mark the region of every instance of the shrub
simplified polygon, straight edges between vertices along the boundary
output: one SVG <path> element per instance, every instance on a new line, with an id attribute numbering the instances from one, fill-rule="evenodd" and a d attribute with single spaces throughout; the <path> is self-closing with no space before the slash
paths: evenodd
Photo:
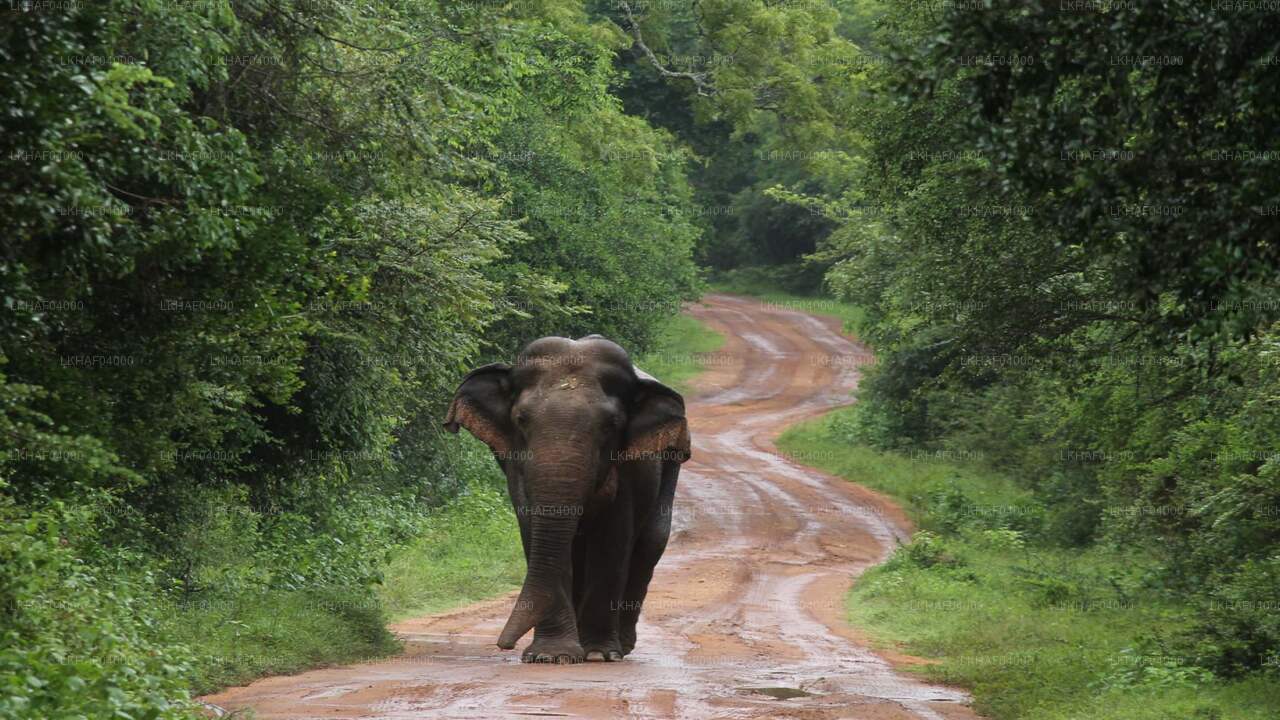
<path id="1" fill-rule="evenodd" d="M 964 561 L 953 554 L 948 544 L 940 535 L 927 531 L 919 531 L 912 537 L 911 541 L 897 550 L 886 565 L 890 568 L 903 565 L 924 568 L 955 568 L 964 565 Z"/>
<path id="2" fill-rule="evenodd" d="M 156 609 L 157 579 L 136 556 L 86 546 L 102 541 L 95 531 L 99 519 L 90 500 L 74 506 L 57 500 L 37 510 L 19 508 L 0 495 L 0 612 L 5 620 L 0 630 L 0 716 L 14 720 L 103 719 L 136 718 L 150 720 L 187 718 L 196 716 L 185 690 L 193 656 L 189 650 L 158 638 Z M 85 562 L 84 557 L 97 557 L 98 563 Z"/>
<path id="3" fill-rule="evenodd" d="M 1258 668 L 1280 677 L 1280 598 L 1276 595 L 1280 586 L 1280 554 L 1265 559 L 1247 561 L 1235 575 L 1224 577 L 1203 604 L 1200 620 L 1186 638 L 1190 645 L 1189 654 L 1197 663 L 1224 677 L 1237 677 Z"/>

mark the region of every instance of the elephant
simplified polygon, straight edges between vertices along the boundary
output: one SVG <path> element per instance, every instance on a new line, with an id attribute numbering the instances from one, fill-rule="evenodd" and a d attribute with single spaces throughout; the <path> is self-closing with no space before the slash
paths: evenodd
<path id="1" fill-rule="evenodd" d="M 517 518 L 527 569 L 519 597 L 496 643 L 509 651 L 532 627 L 533 639 L 520 658 L 524 662 L 620 661 L 636 644 L 636 626 L 654 569 L 666 547 L 671 529 L 671 511 L 680 467 L 692 454 L 683 396 L 635 368 L 624 348 L 598 334 L 577 339 L 551 336 L 532 341 L 519 352 L 514 365 L 495 363 L 474 369 L 460 382 L 443 426 L 454 434 L 461 426 L 487 445 L 504 473 Z"/>

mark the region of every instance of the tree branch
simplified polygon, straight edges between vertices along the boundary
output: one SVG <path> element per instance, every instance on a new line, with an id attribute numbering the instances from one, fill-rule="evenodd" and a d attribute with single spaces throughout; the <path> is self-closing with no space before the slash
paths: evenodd
<path id="1" fill-rule="evenodd" d="M 676 71 L 671 70 L 663 65 L 656 55 L 643 41 L 640 28 L 632 13 L 627 0 L 618 0 L 619 4 L 625 15 L 632 34 L 635 45 L 641 49 L 657 72 L 664 77 L 687 79 L 693 82 L 698 95 L 710 97 L 716 94 L 716 89 L 708 82 L 707 73 Z"/>
<path id="2" fill-rule="evenodd" d="M 420 40 L 393 47 L 366 47 L 327 34 L 320 29 L 318 25 L 311 24 L 296 17 L 275 3 L 267 0 L 266 4 L 276 11 L 280 16 L 326 40 L 360 51 L 371 52 L 392 53 L 420 45 L 435 39 L 429 35 Z"/>

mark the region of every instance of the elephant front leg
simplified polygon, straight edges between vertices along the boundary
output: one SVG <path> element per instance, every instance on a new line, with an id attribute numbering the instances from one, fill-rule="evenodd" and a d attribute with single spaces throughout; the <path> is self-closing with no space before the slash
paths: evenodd
<path id="1" fill-rule="evenodd" d="M 533 640 L 522 652 L 521 661 L 527 663 L 575 663 L 584 661 L 585 653 L 579 641 L 579 635 L 574 611 L 569 598 L 569 585 L 572 581 L 570 577 L 567 584 L 561 587 L 555 609 L 543 620 L 535 625 Z"/>
<path id="2" fill-rule="evenodd" d="M 530 503 L 527 497 L 523 482 L 518 475 L 509 471 L 507 475 L 509 497 L 513 506 L 514 512 L 517 520 L 523 553 L 527 564 L 530 554 L 531 530 Z"/>
<path id="3" fill-rule="evenodd" d="M 653 565 L 647 562 L 632 564 L 631 574 L 621 603 L 618 622 L 619 628 L 620 651 L 624 657 L 632 652 L 636 644 L 637 638 L 636 627 L 647 593 L 647 587 L 653 573 Z"/>
<path id="4" fill-rule="evenodd" d="M 636 627 L 656 565 L 664 553 L 670 535 L 672 502 L 679 465 L 668 463 L 664 467 L 664 479 L 656 510 L 641 526 L 628 561 L 624 564 L 629 566 L 618 619 L 621 650 L 624 657 L 634 649 L 636 642 Z"/>
<path id="5" fill-rule="evenodd" d="M 552 663 L 569 664 L 581 662 L 585 659 L 585 652 L 579 641 L 576 629 L 572 622 L 572 614 L 570 613 L 569 622 L 558 621 L 548 621 L 536 625 L 532 642 L 522 653 L 522 663 Z"/>
<path id="6" fill-rule="evenodd" d="M 624 655 L 619 634 L 619 615 L 623 608 L 623 595 L 627 578 L 631 530 L 629 524 L 621 520 L 606 524 L 606 530 L 590 538 L 584 563 L 586 575 L 584 579 L 582 595 L 578 608 L 579 637 L 587 661 L 620 661 Z"/>

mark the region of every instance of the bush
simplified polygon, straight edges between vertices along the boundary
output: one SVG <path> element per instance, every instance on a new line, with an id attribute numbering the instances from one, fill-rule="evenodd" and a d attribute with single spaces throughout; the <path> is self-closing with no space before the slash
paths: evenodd
<path id="1" fill-rule="evenodd" d="M 887 568 L 902 566 L 912 566 L 920 568 L 957 568 L 964 565 L 964 561 L 956 556 L 942 536 L 928 531 L 918 531 L 908 544 L 899 548 L 886 564 Z"/>
<path id="2" fill-rule="evenodd" d="M 877 348 L 879 363 L 860 385 L 861 416 L 849 432 L 879 448 L 972 450 L 1022 485 L 1045 511 L 1035 542 L 1077 550 L 1101 543 L 1142 549 L 1150 584 L 1201 602 L 1264 603 L 1271 597 L 1258 581 L 1280 546 L 1280 363 L 1276 363 L 1280 307 L 1274 300 L 1280 246 L 1252 241 L 1277 225 L 1277 214 L 1259 218 L 1235 212 L 1274 198 L 1277 176 L 1239 157 L 1200 168 L 1206 147 L 1271 147 L 1263 110 L 1278 92 L 1262 68 L 1277 20 L 1186 0 L 1172 0 L 1156 12 L 1134 8 L 1064 14 L 1046 4 L 989 3 L 974 12 L 936 13 L 911 3 L 888 6 L 866 41 L 899 61 L 868 70 L 865 89 L 881 102 L 855 105 L 856 124 L 866 130 L 866 153 L 847 167 L 847 189 L 808 203 L 829 208 L 838 223 L 816 254 L 831 264 L 826 287 L 867 312 L 863 335 Z M 1206 665 L 1228 675 L 1268 668 L 1277 639 L 1267 618 L 1248 612 L 1210 612 L 1201 628 Z M 1176 46 L 1177 70 L 1100 62 L 1109 52 L 1142 52 Z M 967 67 L 961 60 L 996 47 L 1007 57 L 1036 58 L 1027 67 Z M 939 528 L 955 529 L 958 498 L 940 497 Z M 1074 591 L 1057 585 L 1045 585 L 1047 602 Z M 1115 213 L 1126 206 L 1175 210 L 1168 213 Z M 1206 94 L 1202 88 L 1226 73 L 1233 82 Z M 1044 47 L 1070 47 L 1070 52 L 1044 54 Z"/>
<path id="3" fill-rule="evenodd" d="M 1177 688 L 1197 688 L 1213 681 L 1213 675 L 1202 668 L 1186 665 L 1182 659 L 1169 653 L 1167 649 L 1147 643 L 1143 646 L 1123 648 L 1113 660 L 1104 677 L 1095 682 L 1094 687 L 1107 690 L 1134 688 L 1143 686 L 1162 689 Z"/>
<path id="4" fill-rule="evenodd" d="M 1280 582 L 1280 554 L 1266 559 L 1247 561 L 1233 576 L 1223 577 L 1220 584 L 1210 592 L 1202 610 L 1201 619 L 1185 640 L 1190 642 L 1190 656 L 1201 665 L 1224 677 L 1239 677 L 1253 670 L 1260 669 L 1280 678 L 1280 599 L 1276 595 Z"/>
<path id="5" fill-rule="evenodd" d="M 159 590 L 157 577 L 134 555 L 104 549 L 95 530 L 99 522 L 92 499 L 74 506 L 58 500 L 36 510 L 18 508 L 0 494 L 0 609 L 5 620 L 0 632 L 0 716 L 14 720 L 102 719 L 137 718 L 152 720 L 195 717 L 194 705 L 187 700 L 186 684 L 193 665 L 193 653 L 160 637 L 160 620 L 154 599 Z"/>
<path id="6" fill-rule="evenodd" d="M 716 273 L 712 279 L 715 284 L 727 292 L 757 295 L 777 291 L 804 296 L 818 295 L 822 286 L 824 268 L 820 264 L 796 261 L 788 264 L 761 266 L 738 267 Z"/>

